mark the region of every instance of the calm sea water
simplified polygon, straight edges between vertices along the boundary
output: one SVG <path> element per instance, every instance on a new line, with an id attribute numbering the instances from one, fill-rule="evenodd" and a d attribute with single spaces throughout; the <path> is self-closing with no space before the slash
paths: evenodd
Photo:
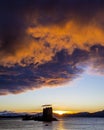
<path id="1" fill-rule="evenodd" d="M 0 130 L 104 130 L 104 118 L 68 118 L 66 119 L 62 119 L 58 121 L 50 123 L 37 122 L 33 121 L 24 121 L 17 119 L 19 120 L 0 120 Z"/>

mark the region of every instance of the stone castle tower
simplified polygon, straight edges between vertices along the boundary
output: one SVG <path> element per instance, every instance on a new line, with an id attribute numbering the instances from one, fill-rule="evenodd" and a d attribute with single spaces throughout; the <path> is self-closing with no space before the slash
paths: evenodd
<path id="1" fill-rule="evenodd" d="M 43 108 L 43 120 L 46 121 L 52 121 L 53 118 L 52 105 L 44 105 L 42 106 Z"/>

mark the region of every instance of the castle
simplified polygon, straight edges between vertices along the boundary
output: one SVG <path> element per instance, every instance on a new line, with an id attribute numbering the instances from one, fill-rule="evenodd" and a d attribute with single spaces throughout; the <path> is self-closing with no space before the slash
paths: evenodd
<path id="1" fill-rule="evenodd" d="M 43 120 L 46 121 L 52 121 L 53 117 L 52 106 L 50 105 L 45 105 L 41 106 L 43 107 Z"/>
<path id="2" fill-rule="evenodd" d="M 57 121 L 58 120 L 54 117 L 53 116 L 53 112 L 52 105 L 48 105 L 50 104 L 46 105 L 42 105 L 43 109 L 43 112 L 41 116 L 37 114 L 38 115 L 34 116 L 27 115 L 22 119 L 24 120 L 28 120 L 41 121 L 49 122 L 53 121 Z"/>

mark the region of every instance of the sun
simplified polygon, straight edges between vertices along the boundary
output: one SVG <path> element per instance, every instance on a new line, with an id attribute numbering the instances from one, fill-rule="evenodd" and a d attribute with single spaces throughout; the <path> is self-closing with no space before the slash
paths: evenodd
<path id="1" fill-rule="evenodd" d="M 58 111 L 54 111 L 54 113 L 61 115 L 65 114 L 66 112 L 65 111 L 57 110 Z"/>

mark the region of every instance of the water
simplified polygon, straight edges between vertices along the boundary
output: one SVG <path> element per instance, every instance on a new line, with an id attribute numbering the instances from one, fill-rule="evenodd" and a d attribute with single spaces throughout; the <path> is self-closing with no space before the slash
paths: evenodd
<path id="1" fill-rule="evenodd" d="M 17 119 L 19 120 L 0 120 L 0 130 L 104 130 L 104 118 L 68 118 L 66 119 L 62 119 L 58 121 L 50 123 L 39 122 L 31 121 L 24 121 Z"/>

